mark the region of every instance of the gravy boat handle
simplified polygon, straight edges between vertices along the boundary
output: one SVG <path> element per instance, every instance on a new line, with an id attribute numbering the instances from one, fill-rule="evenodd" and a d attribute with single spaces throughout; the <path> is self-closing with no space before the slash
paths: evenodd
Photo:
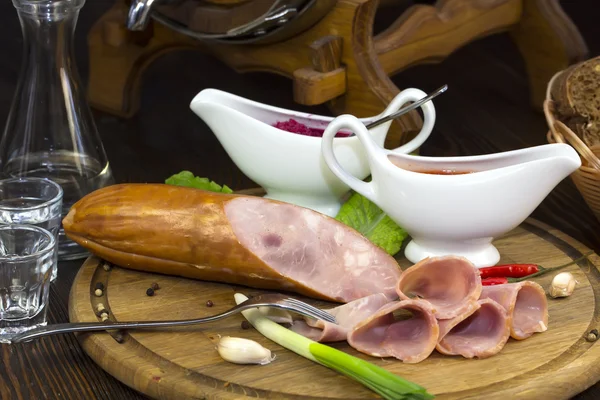
<path id="1" fill-rule="evenodd" d="M 419 107 L 423 110 L 424 119 L 422 128 L 416 137 L 407 143 L 390 151 L 394 153 L 401 153 L 405 154 L 410 153 L 418 148 L 427 140 L 431 133 L 435 123 L 436 117 L 436 113 L 433 101 L 428 101 Z M 424 91 L 414 88 L 409 88 L 401 91 L 390 103 L 383 113 L 378 116 L 377 119 L 393 113 L 399 110 L 402 106 L 408 102 L 415 102 L 429 96 Z M 391 124 L 391 120 L 387 125 L 386 134 Z"/>
<path id="2" fill-rule="evenodd" d="M 323 134 L 322 141 L 322 154 L 327 165 L 335 176 L 351 188 L 373 202 L 377 204 L 374 182 L 364 182 L 346 171 L 341 165 L 334 154 L 333 145 L 333 141 L 336 133 L 342 130 L 350 131 L 354 133 L 364 147 L 370 169 L 373 170 L 373 158 L 379 156 L 385 156 L 386 151 L 376 143 L 363 123 L 352 115 L 346 114 L 337 117 L 328 125 Z"/>

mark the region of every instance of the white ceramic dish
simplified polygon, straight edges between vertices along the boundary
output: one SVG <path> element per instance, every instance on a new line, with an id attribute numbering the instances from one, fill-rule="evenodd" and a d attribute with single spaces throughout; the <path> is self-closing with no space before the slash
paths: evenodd
<path id="1" fill-rule="evenodd" d="M 564 144 L 552 144 L 494 154 L 465 157 L 448 157 L 440 158 L 395 154 L 384 149 L 372 139 L 360 121 L 348 114 L 335 119 L 325 130 L 323 138 L 323 155 L 327 164 L 338 178 L 376 204 L 413 237 L 404 254 L 413 264 L 429 256 L 456 255 L 465 257 L 479 267 L 494 265 L 499 261 L 499 253 L 492 244 L 492 240 L 516 227 L 526 219 L 560 181 L 580 167 L 581 161 L 577 153 L 571 146 Z M 339 130 L 349 130 L 355 133 L 365 148 L 373 180 L 368 183 L 358 179 L 339 162 L 333 152 L 332 137 Z M 472 173 L 449 175 L 431 174 L 414 171 L 434 171 L 449 170 Z"/>
<path id="2" fill-rule="evenodd" d="M 233 161 L 246 176 L 265 189 L 266 197 L 310 208 L 330 216 L 335 216 L 339 210 L 343 196 L 349 191 L 349 187 L 335 176 L 326 165 L 321 154 L 321 137 L 304 136 L 279 129 L 272 126 L 279 121 L 286 121 L 291 118 L 310 127 L 325 129 L 334 117 L 315 115 L 274 107 L 215 89 L 205 89 L 195 96 L 190 105 L 191 110 L 207 123 Z M 357 136 L 333 138 L 333 148 L 342 167 L 360 179 L 366 178 L 369 173 L 368 161 Z M 421 131 L 413 140 L 391 151 L 397 153 L 409 153 L 420 147 L 430 134 L 435 122 L 435 107 L 430 101 L 423 105 L 424 123 Z M 358 121 L 366 123 L 396 111 L 407 103 L 426 97 L 426 93 L 417 89 L 405 89 L 393 100 L 382 114 Z M 382 146 L 392 121 L 373 128 L 368 134 L 376 144 Z"/>

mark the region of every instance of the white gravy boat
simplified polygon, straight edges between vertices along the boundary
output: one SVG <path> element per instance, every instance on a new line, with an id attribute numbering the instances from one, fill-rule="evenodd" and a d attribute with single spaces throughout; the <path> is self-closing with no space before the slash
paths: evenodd
<path id="1" fill-rule="evenodd" d="M 379 146 L 365 130 L 363 124 L 351 115 L 342 115 L 335 119 L 324 131 L 322 150 L 325 161 L 335 175 L 353 189 L 377 205 L 410 234 L 412 240 L 405 249 L 405 257 L 414 263 L 430 256 L 456 255 L 465 257 L 479 267 L 494 265 L 500 260 L 499 252 L 492 244 L 493 239 L 513 229 L 526 219 L 559 182 L 580 167 L 581 161 L 575 150 L 567 144 L 551 144 L 494 154 L 463 157 L 430 157 L 395 154 Z M 372 177 L 371 183 L 357 178 L 337 161 L 332 149 L 332 137 L 338 130 L 352 130 L 364 146 L 367 154 Z M 459 171 L 464 174 L 433 174 L 431 171 Z M 414 171 L 430 171 L 426 173 Z"/>
<path id="2" fill-rule="evenodd" d="M 349 191 L 349 187 L 335 176 L 326 165 L 321 154 L 321 137 L 306 136 L 281 130 L 272 126 L 279 121 L 286 121 L 291 118 L 310 127 L 325 129 L 334 118 L 292 111 L 267 105 L 215 89 L 205 89 L 195 96 L 190 105 L 191 110 L 209 126 L 233 161 L 247 177 L 265 189 L 265 197 L 291 203 L 315 210 L 333 217 L 338 213 L 343 196 Z M 332 140 L 336 155 L 342 167 L 363 180 L 369 175 L 369 167 L 366 155 L 357 136 L 337 137 Z M 435 122 L 435 108 L 430 100 L 422 106 L 424 121 L 422 129 L 414 139 L 391 151 L 399 153 L 410 153 L 422 145 L 431 132 Z M 384 112 L 376 116 L 359 120 L 364 124 L 397 111 L 406 103 L 420 100 L 428 95 L 419 89 L 405 89 L 393 99 Z M 376 144 L 382 146 L 392 121 L 371 129 L 368 134 Z"/>

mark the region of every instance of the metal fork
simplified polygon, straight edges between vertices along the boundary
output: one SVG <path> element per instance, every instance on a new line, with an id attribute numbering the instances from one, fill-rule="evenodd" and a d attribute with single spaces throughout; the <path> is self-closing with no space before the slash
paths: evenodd
<path id="1" fill-rule="evenodd" d="M 269 307 L 292 311 L 313 318 L 335 323 L 337 323 L 334 316 L 326 312 L 301 301 L 294 299 L 282 294 L 261 294 L 253 297 L 239 304 L 227 311 L 213 316 L 202 318 L 181 320 L 126 322 L 100 322 L 69 323 L 55 324 L 32 329 L 23 333 L 16 335 L 11 339 L 11 343 L 18 343 L 32 340 L 41 337 L 50 335 L 74 332 L 91 331 L 97 331 L 115 329 L 133 329 L 154 328 L 178 326 L 198 324 L 220 320 L 245 310 L 253 308 L 264 307 Z"/>

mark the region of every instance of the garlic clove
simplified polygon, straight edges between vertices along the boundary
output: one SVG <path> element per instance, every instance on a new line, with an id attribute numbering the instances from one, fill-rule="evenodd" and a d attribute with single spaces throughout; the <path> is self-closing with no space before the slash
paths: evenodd
<path id="1" fill-rule="evenodd" d="M 576 286 L 577 282 L 574 277 L 570 272 L 561 272 L 554 277 L 550 286 L 549 293 L 551 297 L 556 298 L 562 297 L 566 297 L 570 296 L 573 292 Z"/>
<path id="2" fill-rule="evenodd" d="M 227 361 L 238 364 L 257 364 L 264 365 L 268 364 L 275 359 L 274 354 L 272 357 L 271 351 L 267 349 L 258 343 L 252 340 L 242 338 L 225 336 L 220 338 L 217 346 L 217 350 L 222 358 Z"/>

